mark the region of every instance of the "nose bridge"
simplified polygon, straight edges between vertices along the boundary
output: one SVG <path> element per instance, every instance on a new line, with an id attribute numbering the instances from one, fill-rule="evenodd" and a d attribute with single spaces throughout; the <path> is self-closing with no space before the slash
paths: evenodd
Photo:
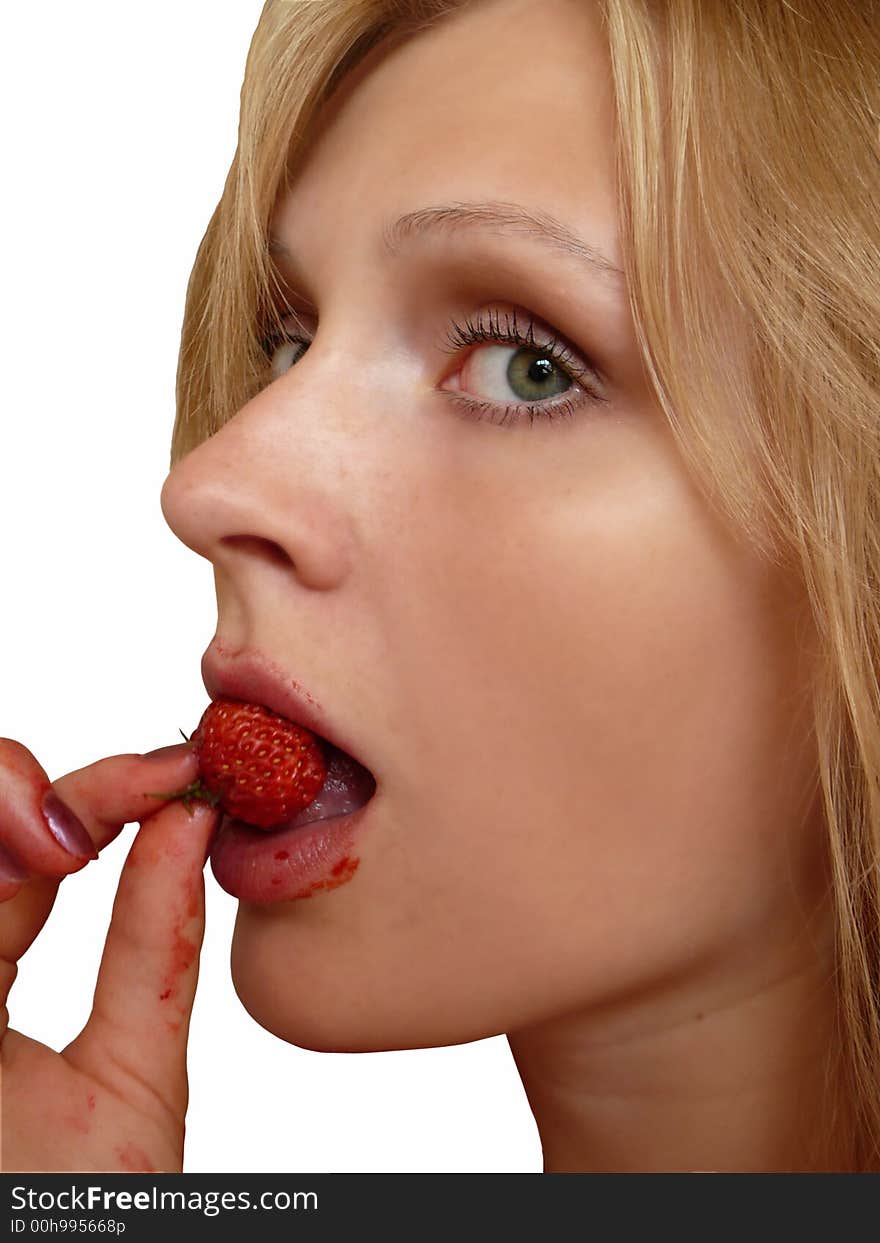
<path id="1" fill-rule="evenodd" d="M 368 466 L 362 423 L 359 431 L 350 405 L 311 352 L 301 363 L 258 394 L 216 433 L 187 454 L 168 474 L 161 492 L 161 510 L 174 533 L 197 554 L 218 563 L 249 547 L 270 543 L 285 554 L 307 586 L 327 590 L 342 580 L 354 562 L 358 528 L 357 499 L 364 494 L 354 478 Z"/>

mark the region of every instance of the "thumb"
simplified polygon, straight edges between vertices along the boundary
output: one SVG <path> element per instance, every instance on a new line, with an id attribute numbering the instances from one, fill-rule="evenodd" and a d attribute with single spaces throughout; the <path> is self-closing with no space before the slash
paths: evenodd
<path id="1" fill-rule="evenodd" d="M 186 1052 L 190 1017 L 196 990 L 205 919 L 203 871 L 213 830 L 220 819 L 217 811 L 200 802 L 188 810 L 176 801 L 142 822 L 122 870 L 98 976 L 90 1018 L 82 1032 L 64 1051 L 65 1059 L 147 1113 L 155 1115 L 157 1099 L 175 1124 L 182 1124 L 187 1106 Z"/>

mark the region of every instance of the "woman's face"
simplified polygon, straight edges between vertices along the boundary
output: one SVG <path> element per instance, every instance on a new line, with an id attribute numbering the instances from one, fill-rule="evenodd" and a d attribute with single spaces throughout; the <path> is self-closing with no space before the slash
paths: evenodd
<path id="1" fill-rule="evenodd" d="M 276 355 L 278 377 L 171 472 L 162 492 L 163 513 L 180 539 L 213 563 L 223 648 L 257 650 L 282 667 L 324 705 L 379 783 L 357 839 L 358 867 L 348 884 L 295 901 L 240 904 L 233 949 L 234 983 L 245 1006 L 268 1030 L 307 1048 L 361 1050 L 454 1043 L 519 1029 L 557 1015 L 618 1007 L 726 969 L 783 937 L 820 872 L 811 807 L 813 765 L 795 594 L 719 525 L 691 479 L 643 376 L 622 278 L 588 259 L 590 247 L 620 269 L 610 65 L 597 14 L 581 0 L 487 0 L 398 46 L 373 53 L 328 106 L 291 193 L 277 202 L 271 230 L 292 255 L 277 258 L 312 344 Z M 434 209 L 467 204 L 461 216 Z"/>

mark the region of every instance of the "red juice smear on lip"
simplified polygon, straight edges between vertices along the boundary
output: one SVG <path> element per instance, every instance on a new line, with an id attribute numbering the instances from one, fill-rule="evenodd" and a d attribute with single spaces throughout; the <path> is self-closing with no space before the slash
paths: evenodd
<path id="1" fill-rule="evenodd" d="M 279 829 L 279 840 L 272 842 L 245 823 L 227 815 L 222 820 L 212 846 L 211 863 L 215 878 L 224 890 L 242 901 L 271 904 L 293 900 L 332 890 L 352 879 L 359 865 L 354 842 L 363 813 L 361 808 L 345 816 Z"/>
<path id="2" fill-rule="evenodd" d="M 335 865 L 329 878 L 313 882 L 307 887 L 293 895 L 293 899 L 308 898 L 319 892 L 333 890 L 351 879 L 359 865 L 360 859 L 347 856 Z"/>
<path id="3" fill-rule="evenodd" d="M 309 897 L 318 892 L 331 890 L 344 883 L 352 877 L 358 866 L 359 860 L 346 856 L 332 867 L 330 878 L 325 879 L 311 883 L 307 888 L 293 895 L 294 899 Z M 274 858 L 280 861 L 288 860 L 290 856 L 289 851 L 281 850 L 275 853 Z M 283 877 L 273 876 L 270 882 L 272 886 L 280 885 L 283 881 Z"/>

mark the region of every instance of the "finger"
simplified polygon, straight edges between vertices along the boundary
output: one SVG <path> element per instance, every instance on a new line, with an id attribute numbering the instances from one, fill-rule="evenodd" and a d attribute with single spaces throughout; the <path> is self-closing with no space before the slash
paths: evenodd
<path id="1" fill-rule="evenodd" d="M 44 769 L 26 747 L 13 739 L 0 739 L 0 841 L 28 872 L 60 878 L 83 867 L 129 823 L 147 818 L 158 810 L 162 802 L 149 796 L 148 790 L 171 794 L 195 778 L 198 765 L 193 748 L 183 743 L 179 754 L 153 760 L 134 754 L 122 754 L 97 761 L 51 782 Z"/>
<path id="2" fill-rule="evenodd" d="M 123 866 L 98 977 L 91 1015 L 85 1028 L 63 1053 L 75 1066 L 103 1081 L 115 1092 L 155 1113 L 157 1100 L 174 1123 L 182 1122 L 187 1104 L 186 1050 L 190 1016 L 197 986 L 199 957 L 204 933 L 204 869 L 209 842 L 220 817 L 218 811 L 199 803 L 189 811 L 178 803 L 163 808 L 141 826 Z"/>
<path id="3" fill-rule="evenodd" d="M 180 744 L 163 755 L 150 757 L 134 754 L 122 754 L 104 759 L 61 777 L 53 783 L 54 792 L 80 819 L 94 844 L 99 850 L 117 836 L 123 825 L 134 822 L 142 823 L 169 804 L 157 795 L 173 795 L 196 779 L 198 762 L 193 745 Z"/>
<path id="4" fill-rule="evenodd" d="M 47 919 L 55 899 L 60 878 L 80 869 L 120 832 L 125 823 L 145 821 L 169 804 L 149 796 L 151 792 L 169 793 L 185 787 L 196 775 L 198 764 L 191 747 L 182 746 L 181 752 L 154 760 L 130 753 L 103 759 L 52 782 L 29 750 L 13 739 L 0 738 L 0 837 L 4 846 L 31 879 L 27 883 L 0 890 L 0 962 L 6 965 L 0 973 L 0 1005 L 5 1004 L 15 972 L 8 969 L 29 947 Z M 69 848 L 72 843 L 81 853 L 77 854 Z"/>
<path id="5" fill-rule="evenodd" d="M 17 856 L 0 841 L 0 902 L 5 900 L 18 890 L 28 877 L 28 873 Z"/>
<path id="6" fill-rule="evenodd" d="M 0 745 L 0 839 L 5 850 L 19 869 L 19 884 L 31 873 L 60 877 L 80 868 L 98 855 L 83 826 L 66 809 L 58 807 L 49 777 L 31 752 L 17 740 L 2 738 Z"/>
<path id="7" fill-rule="evenodd" d="M 24 884 L 16 895 L 0 905 L 0 1039 L 4 1035 L 9 1021 L 7 1005 L 8 996 L 18 972 L 17 960 L 39 932 L 51 911 L 60 882 L 50 877 L 35 877 Z"/>

